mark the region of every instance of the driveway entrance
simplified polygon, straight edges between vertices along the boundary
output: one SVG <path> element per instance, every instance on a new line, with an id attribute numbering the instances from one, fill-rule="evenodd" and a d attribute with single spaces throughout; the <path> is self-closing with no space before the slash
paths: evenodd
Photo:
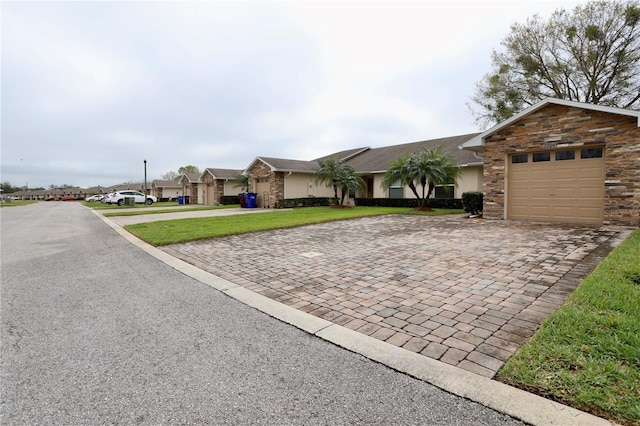
<path id="1" fill-rule="evenodd" d="M 467 219 L 460 216 L 381 216 L 215 239 L 163 247 L 167 252 L 229 281 L 306 312 L 395 345 L 491 378 L 521 344 L 534 333 L 544 318 L 560 306 L 579 283 L 628 233 L 622 230 L 581 226 Z"/>

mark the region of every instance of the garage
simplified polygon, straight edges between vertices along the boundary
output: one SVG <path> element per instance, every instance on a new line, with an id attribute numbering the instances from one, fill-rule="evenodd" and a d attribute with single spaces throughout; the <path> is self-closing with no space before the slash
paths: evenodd
<path id="1" fill-rule="evenodd" d="M 483 218 L 622 226 L 640 227 L 640 111 L 559 99 L 547 98 L 529 107 L 462 144 L 460 148 L 471 150 L 483 163 Z"/>
<path id="2" fill-rule="evenodd" d="M 508 162 L 507 187 L 506 201 L 507 207 L 507 219 L 523 219 L 556 222 L 569 222 L 599 224 L 603 223 L 605 166 L 602 147 L 590 148 L 553 150 L 527 153 L 510 154 Z"/>
<path id="3" fill-rule="evenodd" d="M 262 177 L 264 178 L 259 178 L 256 184 L 257 202 L 257 207 L 263 208 L 269 206 L 269 200 L 270 182 L 268 177 Z"/>

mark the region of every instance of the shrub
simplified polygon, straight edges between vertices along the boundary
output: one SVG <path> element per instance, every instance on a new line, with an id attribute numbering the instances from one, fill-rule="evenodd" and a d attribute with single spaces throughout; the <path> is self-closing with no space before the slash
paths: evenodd
<path id="1" fill-rule="evenodd" d="M 310 197 L 308 198 L 301 198 L 279 199 L 276 202 L 276 208 L 283 208 L 306 207 L 330 206 L 332 198 L 326 197 Z"/>
<path id="2" fill-rule="evenodd" d="M 227 205 L 240 204 L 239 196 L 237 195 L 231 195 L 227 196 L 220 196 L 219 201 L 220 205 Z"/>
<path id="3" fill-rule="evenodd" d="M 383 207 L 399 207 L 418 208 L 418 200 L 414 198 L 356 198 L 354 203 L 358 206 Z M 426 206 L 433 208 L 456 209 L 463 209 L 462 199 L 454 199 L 436 198 L 434 199 L 428 199 Z"/>
<path id="4" fill-rule="evenodd" d="M 464 192 L 462 195 L 462 202 L 465 212 L 469 213 L 474 215 L 481 214 L 483 210 L 483 193 L 478 191 L 471 191 L 469 192 Z"/>

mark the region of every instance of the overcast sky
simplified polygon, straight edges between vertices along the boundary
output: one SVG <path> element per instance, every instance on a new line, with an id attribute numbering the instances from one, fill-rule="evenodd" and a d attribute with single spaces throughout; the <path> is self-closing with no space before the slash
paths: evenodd
<path id="1" fill-rule="evenodd" d="M 67 184 L 85 187 L 143 180 L 145 156 L 149 182 L 184 165 L 244 169 L 257 156 L 309 160 L 341 150 L 365 146 L 378 147 L 479 131 L 467 106 L 475 85 L 490 69 L 490 53 L 508 33 L 511 24 L 536 14 L 547 17 L 557 8 L 571 9 L 579 2 L 545 1 L 478 2 L 152 2 L 5 2 L 1 2 L 1 180 L 14 186 L 45 187 Z"/>

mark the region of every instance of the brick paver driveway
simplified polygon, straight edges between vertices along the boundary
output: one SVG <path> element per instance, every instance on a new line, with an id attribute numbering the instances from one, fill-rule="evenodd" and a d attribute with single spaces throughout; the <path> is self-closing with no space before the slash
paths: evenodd
<path id="1" fill-rule="evenodd" d="M 414 216 L 385 216 L 337 222 L 169 246 L 162 248 L 171 254 L 223 278 L 303 311 L 404 348 L 491 378 L 521 344 L 532 335 L 544 318 L 563 303 L 567 296 L 593 268 L 626 235 L 622 230 L 590 227 L 469 219 L 457 215 L 436 217 Z"/>

